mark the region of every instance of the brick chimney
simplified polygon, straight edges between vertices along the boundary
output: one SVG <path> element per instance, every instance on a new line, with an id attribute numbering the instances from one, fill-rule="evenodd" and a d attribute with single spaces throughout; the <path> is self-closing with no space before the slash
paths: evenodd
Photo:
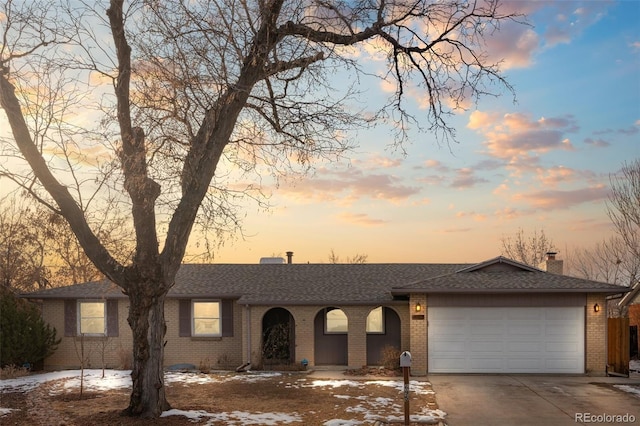
<path id="1" fill-rule="evenodd" d="M 287 251 L 286 254 L 287 258 L 287 262 L 288 264 L 292 264 L 293 251 Z"/>
<path id="2" fill-rule="evenodd" d="M 544 268 L 543 269 L 550 273 L 561 275 L 563 274 L 563 260 L 556 259 L 557 252 L 550 252 L 546 252 L 547 258 L 544 264 Z"/>

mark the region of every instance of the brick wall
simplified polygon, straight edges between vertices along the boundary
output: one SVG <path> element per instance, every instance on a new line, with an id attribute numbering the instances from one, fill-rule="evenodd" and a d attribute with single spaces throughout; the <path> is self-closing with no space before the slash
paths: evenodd
<path id="1" fill-rule="evenodd" d="M 292 314 L 295 324 L 295 362 L 300 363 L 304 358 L 308 361 L 310 366 L 314 366 L 314 321 L 315 315 L 322 309 L 316 306 L 280 306 L 286 309 Z M 246 310 L 250 309 L 251 332 L 251 361 L 253 365 L 261 365 L 261 358 L 262 320 L 266 312 L 274 306 L 250 306 L 242 309 L 245 313 L 244 320 L 246 325 Z M 243 355 L 247 353 L 246 340 L 245 338 L 243 349 Z"/>
<path id="2" fill-rule="evenodd" d="M 165 302 L 165 316 L 167 323 L 165 354 L 165 366 L 182 363 L 186 363 L 216 369 L 225 369 L 234 368 L 241 364 L 244 358 L 242 351 L 242 307 L 234 304 L 234 337 L 210 338 L 180 337 L 179 332 L 178 314 L 179 304 L 178 300 L 170 299 Z M 88 368 L 102 368 L 102 351 L 105 355 L 105 364 L 107 368 L 131 368 L 132 337 L 131 330 L 127 322 L 129 303 L 128 299 L 119 299 L 118 304 L 119 337 L 100 338 L 96 337 L 84 337 L 85 354 L 88 354 Z M 43 304 L 43 319 L 57 329 L 57 336 L 62 337 L 62 341 L 55 353 L 44 361 L 47 370 L 76 368 L 80 368 L 80 337 L 64 337 L 64 300 L 45 300 Z"/>
<path id="3" fill-rule="evenodd" d="M 606 338 L 607 328 L 607 313 L 605 308 L 606 304 L 605 295 L 599 294 L 587 294 L 586 311 L 586 339 L 585 337 L 586 363 L 585 367 L 587 374 L 597 376 L 606 374 L 607 354 L 607 342 Z M 596 303 L 600 306 L 601 310 L 596 313 L 593 308 Z"/>
<path id="4" fill-rule="evenodd" d="M 311 367 L 315 366 L 315 347 L 314 322 L 317 315 L 323 313 L 323 307 L 313 306 L 290 306 L 284 305 L 279 307 L 286 309 L 290 312 L 294 319 L 295 325 L 295 362 L 299 363 L 305 358 Z M 349 321 L 348 346 L 348 368 L 360 368 L 367 363 L 366 341 L 366 319 L 370 311 L 378 306 L 376 305 L 365 306 L 337 306 L 344 311 Z M 251 362 L 255 365 L 261 365 L 261 353 L 262 322 L 264 315 L 274 306 L 253 306 L 243 308 L 244 313 L 243 318 L 246 325 L 246 310 L 250 309 L 251 327 Z M 408 309 L 404 306 L 393 306 L 394 311 L 401 317 L 401 338 L 402 350 L 409 350 L 409 342 Z M 243 341 L 243 354 L 247 354 L 247 344 Z"/>
<path id="5" fill-rule="evenodd" d="M 243 308 L 239 305 L 234 304 L 233 311 L 234 332 L 232 337 L 179 337 L 179 301 L 175 299 L 170 299 L 165 302 L 165 317 L 167 324 L 167 332 L 165 338 L 167 343 L 165 347 L 165 366 L 184 363 L 192 364 L 198 367 L 202 366 L 212 369 L 233 369 L 243 363 L 242 342 L 243 338 L 242 321 Z"/>
<path id="6" fill-rule="evenodd" d="M 428 358 L 427 325 L 428 312 L 427 295 L 423 294 L 412 294 L 410 297 L 409 311 L 410 333 L 411 337 L 410 346 L 410 352 L 412 356 L 412 363 L 411 374 L 416 376 L 421 375 L 426 375 L 428 368 Z M 421 309 L 419 315 L 414 308 L 419 302 Z M 423 317 L 420 319 L 416 317 L 421 316 Z"/>
<path id="7" fill-rule="evenodd" d="M 64 337 L 65 332 L 64 315 L 64 300 L 44 300 L 42 314 L 44 320 L 56 329 L 58 338 L 63 338 L 55 353 L 46 359 L 44 367 L 47 370 L 70 369 L 80 368 L 81 347 L 84 346 L 85 358 L 88 358 L 87 368 L 102 368 L 102 357 L 104 353 L 104 363 L 107 368 L 122 368 L 126 367 L 125 363 L 130 362 L 132 342 L 131 331 L 127 322 L 128 308 L 128 300 L 123 299 L 118 302 L 118 327 L 119 333 L 118 337 L 103 338 L 99 337 Z"/>

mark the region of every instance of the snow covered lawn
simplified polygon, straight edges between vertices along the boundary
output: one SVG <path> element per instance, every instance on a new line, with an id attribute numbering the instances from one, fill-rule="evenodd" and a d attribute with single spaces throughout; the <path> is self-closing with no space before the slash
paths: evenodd
<path id="1" fill-rule="evenodd" d="M 276 425 L 293 424 L 339 426 L 373 424 L 378 420 L 403 420 L 403 384 L 401 379 L 385 380 L 356 380 L 352 379 L 320 380 L 308 375 L 260 372 L 242 374 L 220 373 L 213 374 L 166 372 L 166 381 L 168 398 L 174 409 L 164 412 L 158 424 L 174 425 L 191 424 L 219 425 Z M 79 400 L 80 372 L 76 370 L 33 375 L 20 378 L 0 381 L 0 423 L 23 424 L 54 424 L 54 420 L 68 425 L 79 424 L 91 419 L 92 424 L 108 424 L 127 404 L 131 382 L 128 371 L 107 370 L 103 379 L 101 370 L 85 370 L 83 393 L 86 398 Z M 434 394 L 429 383 L 422 381 L 410 381 L 411 422 L 436 422 L 445 417 L 445 413 L 437 409 Z M 122 425 L 137 424 L 134 419 L 118 417 L 117 422 Z M 45 418 L 33 417 L 35 411 L 48 413 Z"/>

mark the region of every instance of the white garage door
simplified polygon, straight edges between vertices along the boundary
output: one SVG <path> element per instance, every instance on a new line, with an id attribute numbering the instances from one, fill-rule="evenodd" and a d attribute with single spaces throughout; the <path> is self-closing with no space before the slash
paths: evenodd
<path id="1" fill-rule="evenodd" d="M 429 307 L 428 312 L 428 372 L 493 373 L 584 373 L 584 307 L 481 307 Z"/>

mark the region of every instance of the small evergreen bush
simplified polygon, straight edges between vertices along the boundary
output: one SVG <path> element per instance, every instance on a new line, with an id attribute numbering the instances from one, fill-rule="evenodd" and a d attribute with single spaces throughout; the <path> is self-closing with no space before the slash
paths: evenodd
<path id="1" fill-rule="evenodd" d="M 10 365 L 21 366 L 39 364 L 55 351 L 60 341 L 56 336 L 56 330 L 44 322 L 37 306 L 26 300 L 18 298 L 12 291 L 6 288 L 0 288 L 0 368 Z"/>

